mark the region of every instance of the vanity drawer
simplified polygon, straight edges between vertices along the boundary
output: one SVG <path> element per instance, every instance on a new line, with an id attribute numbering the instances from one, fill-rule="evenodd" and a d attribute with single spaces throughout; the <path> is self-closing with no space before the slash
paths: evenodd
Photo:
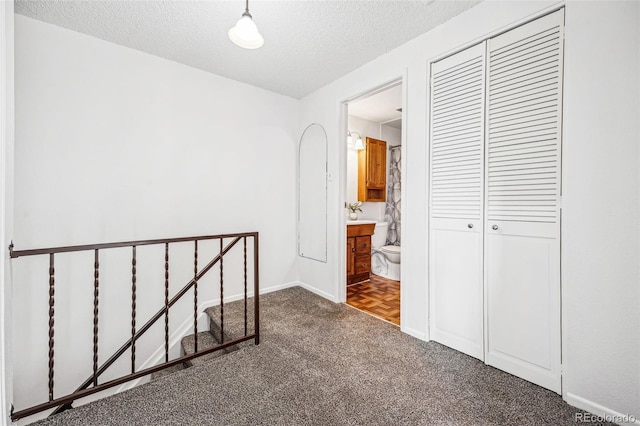
<path id="1" fill-rule="evenodd" d="M 369 236 L 360 236 L 355 238 L 356 246 L 356 254 L 359 255 L 370 255 L 371 253 L 371 237 Z"/>
<path id="2" fill-rule="evenodd" d="M 375 227 L 375 222 L 370 224 L 348 225 L 347 228 L 347 237 L 351 237 L 371 235 L 374 233 Z"/>
<path id="3" fill-rule="evenodd" d="M 357 256 L 355 259 L 355 274 L 369 273 L 370 269 L 371 262 L 371 258 L 370 255 L 366 255 L 368 256 Z"/>

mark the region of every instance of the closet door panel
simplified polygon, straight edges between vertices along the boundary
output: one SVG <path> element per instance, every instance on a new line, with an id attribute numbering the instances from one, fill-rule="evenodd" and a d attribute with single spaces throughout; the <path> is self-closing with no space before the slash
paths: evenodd
<path id="1" fill-rule="evenodd" d="M 557 317 L 554 313 L 560 308 L 553 293 L 557 284 L 558 253 L 553 238 L 533 238 L 526 236 L 489 234 L 487 238 L 488 260 L 487 268 L 491 276 L 491 290 L 488 294 L 488 317 L 490 349 L 487 359 L 491 365 L 509 371 L 515 366 L 523 370 L 519 375 L 530 380 L 531 371 L 535 373 L 538 384 L 550 388 L 554 386 L 555 380 L 553 369 L 556 362 L 555 333 Z"/>
<path id="2" fill-rule="evenodd" d="M 559 11 L 524 25 L 488 41 L 485 179 L 486 216 L 485 259 L 486 341 L 486 363 L 557 392 L 561 391 L 560 362 L 560 197 L 563 13 Z"/>
<path id="3" fill-rule="evenodd" d="M 430 214 L 430 334 L 432 339 L 467 354 L 483 360 L 484 355 L 482 271 L 483 192 L 485 44 L 483 43 L 433 64 L 431 85 Z"/>
<path id="4" fill-rule="evenodd" d="M 482 284 L 480 278 L 482 271 L 482 257 L 479 249 L 482 245 L 482 235 L 477 231 L 468 230 L 432 229 L 432 236 L 432 281 L 431 296 L 433 302 L 431 339 L 441 343 L 479 359 L 484 359 L 483 332 Z"/>

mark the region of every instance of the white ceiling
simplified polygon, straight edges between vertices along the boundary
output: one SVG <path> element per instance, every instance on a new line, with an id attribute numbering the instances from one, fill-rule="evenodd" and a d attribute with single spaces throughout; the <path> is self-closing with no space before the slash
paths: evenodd
<path id="1" fill-rule="evenodd" d="M 226 34 L 244 12 L 245 1 L 131 0 L 15 0 L 15 12 L 36 19 L 198 68 L 216 74 L 295 98 L 300 98 L 470 8 L 482 0 L 431 0 L 425 1 L 395 0 L 387 1 L 347 0 L 339 1 L 317 0 L 275 1 L 267 0 L 253 0 L 249 2 L 250 11 L 265 40 L 264 46 L 257 50 L 245 50 L 234 45 Z"/>
<path id="2" fill-rule="evenodd" d="M 355 101 L 348 103 L 348 114 L 376 123 L 384 123 L 392 127 L 399 128 L 401 127 L 402 112 L 397 109 L 402 108 L 402 85 L 400 84 Z"/>

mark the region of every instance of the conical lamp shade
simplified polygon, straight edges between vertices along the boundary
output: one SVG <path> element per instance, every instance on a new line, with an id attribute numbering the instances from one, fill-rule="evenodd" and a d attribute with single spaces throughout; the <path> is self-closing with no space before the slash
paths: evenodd
<path id="1" fill-rule="evenodd" d="M 252 16 L 247 12 L 245 12 L 235 26 L 230 29 L 228 33 L 229 38 L 238 46 L 248 49 L 256 49 L 260 47 L 264 44 L 264 40 L 252 19 Z"/>

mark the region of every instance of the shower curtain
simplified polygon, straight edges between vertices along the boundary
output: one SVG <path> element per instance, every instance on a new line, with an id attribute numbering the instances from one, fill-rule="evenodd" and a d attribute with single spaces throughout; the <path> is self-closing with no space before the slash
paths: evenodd
<path id="1" fill-rule="evenodd" d="M 401 208 L 400 204 L 401 196 L 401 151 L 400 146 L 390 148 L 390 158 L 386 206 L 385 215 L 385 221 L 389 223 L 387 239 L 386 244 L 400 246 Z"/>

